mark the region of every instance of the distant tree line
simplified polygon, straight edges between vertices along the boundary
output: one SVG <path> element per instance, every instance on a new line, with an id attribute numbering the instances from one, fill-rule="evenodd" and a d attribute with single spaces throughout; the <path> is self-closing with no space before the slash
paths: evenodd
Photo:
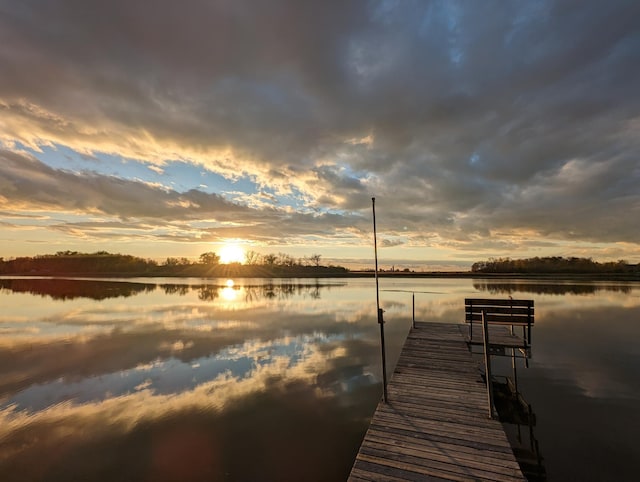
<path id="1" fill-rule="evenodd" d="M 103 274 L 112 273 L 135 274 L 151 272 L 157 268 L 158 264 L 154 261 L 140 258 L 129 255 L 113 254 L 103 251 L 92 253 L 82 253 L 74 251 L 60 251 L 55 254 L 39 255 L 32 257 L 20 257 L 8 260 L 0 259 L 0 274 L 42 274 L 67 273 L 90 273 Z"/>
<path id="2" fill-rule="evenodd" d="M 471 270 L 475 273 L 520 273 L 543 274 L 547 273 L 584 274 L 596 273 L 635 274 L 640 273 L 640 265 L 629 264 L 625 259 L 613 262 L 600 262 L 594 261 L 590 258 L 566 257 L 553 256 L 555 257 L 538 257 L 522 259 L 500 258 L 490 258 L 486 261 L 481 261 L 473 264 Z"/>
<path id="3" fill-rule="evenodd" d="M 296 258 L 285 253 L 269 254 L 262 255 L 254 251 L 246 252 L 246 263 L 234 263 L 224 264 L 220 263 L 220 256 L 214 252 L 202 253 L 195 262 L 183 257 L 169 257 L 163 262 L 127 255 L 110 253 L 103 251 L 92 253 L 82 253 L 74 251 L 60 251 L 55 254 L 39 255 L 32 257 L 22 257 L 6 260 L 0 257 L 0 275 L 16 274 L 25 275 L 57 275 L 62 274 L 75 275 L 80 274 L 109 276 L 114 275 L 147 276 L 231 276 L 274 277 L 289 276 L 293 277 L 312 276 L 337 276 L 349 273 L 346 268 L 339 266 L 322 266 L 320 254 L 314 254 L 308 257 Z"/>

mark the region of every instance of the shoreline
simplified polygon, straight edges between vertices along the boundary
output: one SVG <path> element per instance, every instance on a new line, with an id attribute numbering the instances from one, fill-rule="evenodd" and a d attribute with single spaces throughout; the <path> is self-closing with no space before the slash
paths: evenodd
<path id="1" fill-rule="evenodd" d="M 81 272 L 53 272 L 7 273 L 0 274 L 0 279 L 19 278 L 74 278 L 107 279 L 119 278 L 123 279 L 138 278 L 191 278 L 214 279 L 226 278 L 245 279 L 253 278 L 262 279 L 345 278 L 373 278 L 376 274 L 372 271 L 333 272 L 328 270 L 324 272 L 313 272 L 269 273 L 261 272 L 249 274 L 229 272 L 203 274 L 189 273 L 151 273 L 147 272 L 131 273 L 111 272 L 103 273 Z M 479 273 L 467 271 L 459 272 L 384 272 L 378 272 L 378 278 L 395 278 L 402 279 L 413 278 L 486 279 L 514 279 L 548 281 L 625 281 L 636 282 L 640 281 L 640 274 L 618 273 Z"/>

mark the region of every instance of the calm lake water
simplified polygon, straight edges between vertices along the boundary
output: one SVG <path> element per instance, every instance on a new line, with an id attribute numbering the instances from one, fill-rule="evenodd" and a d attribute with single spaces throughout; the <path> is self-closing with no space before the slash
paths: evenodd
<path id="1" fill-rule="evenodd" d="M 269 280 L 243 279 L 228 287 L 225 280 L 175 279 L 96 280 L 0 278 L 0 477 L 1 481 L 138 480 L 345 481 L 381 392 L 379 332 L 375 314 L 374 279 Z M 536 313 L 530 368 L 518 368 L 520 388 L 538 416 L 535 432 L 550 480 L 637 480 L 640 377 L 640 283 L 592 283 L 454 279 L 380 279 L 381 304 L 385 311 L 389 369 L 391 373 L 411 323 L 411 291 L 415 291 L 417 320 L 461 323 L 465 297 L 507 297 L 535 299 Z"/>

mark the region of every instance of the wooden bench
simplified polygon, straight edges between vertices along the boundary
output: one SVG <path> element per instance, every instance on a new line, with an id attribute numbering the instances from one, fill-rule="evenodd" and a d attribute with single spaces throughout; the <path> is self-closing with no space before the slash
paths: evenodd
<path id="1" fill-rule="evenodd" d="M 519 343 L 511 345 L 513 347 L 522 348 L 527 355 L 530 354 L 531 340 L 531 328 L 534 322 L 534 300 L 500 299 L 485 299 L 465 298 L 465 322 L 469 324 L 469 333 L 468 342 L 471 344 L 482 344 L 483 340 L 473 340 L 473 326 L 475 322 L 482 327 L 483 315 L 488 325 L 501 325 L 507 327 L 511 327 L 511 335 L 514 335 L 513 326 L 523 326 L 523 333 Z"/>
<path id="2" fill-rule="evenodd" d="M 495 299 L 482 299 L 466 298 L 465 303 L 465 322 L 469 324 L 469 335 L 467 341 L 470 350 L 476 345 L 483 345 L 483 350 L 488 402 L 489 417 L 494 419 L 498 416 L 495 408 L 493 394 L 493 383 L 491 363 L 491 355 L 499 355 L 503 356 L 511 354 L 517 393 L 516 364 L 516 349 L 523 354 L 526 366 L 528 366 L 528 359 L 531 355 L 531 328 L 534 322 L 534 305 L 533 300 Z M 481 340 L 473 339 L 473 324 L 480 325 L 482 332 Z M 522 326 L 522 337 L 515 336 L 514 326 Z M 499 325 L 502 327 L 494 329 L 492 333 L 488 325 Z"/>

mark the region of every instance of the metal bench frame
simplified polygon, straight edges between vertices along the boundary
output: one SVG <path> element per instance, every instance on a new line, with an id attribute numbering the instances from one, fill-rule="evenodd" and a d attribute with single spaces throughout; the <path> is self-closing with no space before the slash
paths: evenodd
<path id="1" fill-rule="evenodd" d="M 488 325 L 500 325 L 519 326 L 523 326 L 523 337 L 525 344 L 525 348 L 530 348 L 531 344 L 531 328 L 534 322 L 534 300 L 500 299 L 487 299 L 465 298 L 465 322 L 469 324 L 469 340 L 473 342 L 473 322 L 483 323 L 483 314 Z"/>

